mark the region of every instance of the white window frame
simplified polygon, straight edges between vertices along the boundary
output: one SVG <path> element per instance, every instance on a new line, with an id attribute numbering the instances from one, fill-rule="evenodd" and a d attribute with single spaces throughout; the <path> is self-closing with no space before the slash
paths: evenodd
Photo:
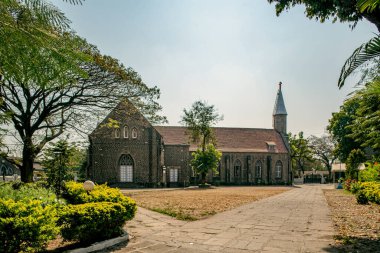
<path id="1" fill-rule="evenodd" d="M 129 130 L 128 126 L 124 126 L 124 131 L 123 135 L 124 133 L 124 138 L 129 138 Z"/>
<path id="2" fill-rule="evenodd" d="M 137 139 L 138 135 L 137 129 L 135 128 L 132 129 L 132 134 L 131 134 L 133 139 Z"/>
<path id="3" fill-rule="evenodd" d="M 178 182 L 178 170 L 179 172 L 178 168 L 170 168 L 169 171 L 169 182 L 173 183 Z"/>
<path id="4" fill-rule="evenodd" d="M 275 177 L 278 178 L 282 178 L 282 172 L 283 166 L 281 161 L 277 161 L 275 167 Z"/>

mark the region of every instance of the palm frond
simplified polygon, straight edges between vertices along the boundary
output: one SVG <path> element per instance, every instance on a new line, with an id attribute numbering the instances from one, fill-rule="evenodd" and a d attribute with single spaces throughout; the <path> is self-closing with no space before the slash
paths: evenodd
<path id="1" fill-rule="evenodd" d="M 344 65 L 341 70 L 340 76 L 338 82 L 338 87 L 340 88 L 343 86 L 346 79 L 350 74 L 362 64 L 380 56 L 380 36 L 378 36 L 373 38 L 366 43 L 363 44 L 353 52 L 353 53 L 346 61 Z"/>
<path id="2" fill-rule="evenodd" d="M 375 9 L 380 8 L 380 0 L 359 0 L 357 4 L 357 6 L 362 13 L 365 12 L 373 12 Z"/>

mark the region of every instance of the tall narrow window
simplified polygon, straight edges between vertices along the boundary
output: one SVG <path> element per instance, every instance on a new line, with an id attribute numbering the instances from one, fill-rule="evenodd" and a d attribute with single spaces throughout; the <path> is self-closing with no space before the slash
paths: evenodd
<path id="1" fill-rule="evenodd" d="M 170 182 L 178 182 L 178 168 L 171 168 L 170 171 Z"/>
<path id="2" fill-rule="evenodd" d="M 135 139 L 137 138 L 138 132 L 137 134 L 137 130 L 138 129 L 134 128 L 132 130 L 132 138 Z"/>
<path id="3" fill-rule="evenodd" d="M 119 161 L 120 171 L 120 182 L 133 182 L 133 173 L 134 165 L 132 157 L 129 155 L 122 155 Z"/>
<path id="4" fill-rule="evenodd" d="M 124 126 L 124 138 L 129 138 L 129 130 L 128 126 Z"/>
<path id="5" fill-rule="evenodd" d="M 120 138 L 120 129 L 118 128 L 116 128 L 114 134 L 115 134 L 115 138 Z"/>
<path id="6" fill-rule="evenodd" d="M 275 167 L 275 177 L 277 178 L 281 178 L 282 176 L 282 170 L 283 166 L 281 161 L 277 161 Z"/>
<path id="7" fill-rule="evenodd" d="M 254 174 L 256 174 L 256 178 L 262 178 L 262 163 L 261 161 L 257 161 L 256 164 L 255 169 L 256 173 Z"/>

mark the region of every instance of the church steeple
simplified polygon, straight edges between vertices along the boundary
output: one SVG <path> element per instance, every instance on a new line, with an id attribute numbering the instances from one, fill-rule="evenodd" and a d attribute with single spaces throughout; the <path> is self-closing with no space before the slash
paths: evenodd
<path id="1" fill-rule="evenodd" d="M 286 135 L 287 127 L 287 114 L 281 88 L 282 84 L 280 81 L 279 85 L 279 89 L 278 89 L 274 108 L 273 113 L 273 127 L 274 129 L 282 134 Z"/>

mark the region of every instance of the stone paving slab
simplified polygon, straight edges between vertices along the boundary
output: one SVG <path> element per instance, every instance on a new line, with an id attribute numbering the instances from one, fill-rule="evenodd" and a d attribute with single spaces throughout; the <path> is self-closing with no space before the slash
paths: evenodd
<path id="1" fill-rule="evenodd" d="M 331 220 L 331 215 L 326 201 L 322 191 L 323 188 L 332 188 L 332 185 L 302 185 L 291 190 L 271 197 L 247 204 L 225 212 L 217 214 L 207 219 L 192 222 L 178 221 L 171 217 L 140 208 L 134 220 L 127 223 L 125 228 L 132 237 L 127 246 L 111 252 L 201 252 L 272 252 L 335 252 L 333 247 L 334 243 L 333 237 L 334 231 Z"/>

